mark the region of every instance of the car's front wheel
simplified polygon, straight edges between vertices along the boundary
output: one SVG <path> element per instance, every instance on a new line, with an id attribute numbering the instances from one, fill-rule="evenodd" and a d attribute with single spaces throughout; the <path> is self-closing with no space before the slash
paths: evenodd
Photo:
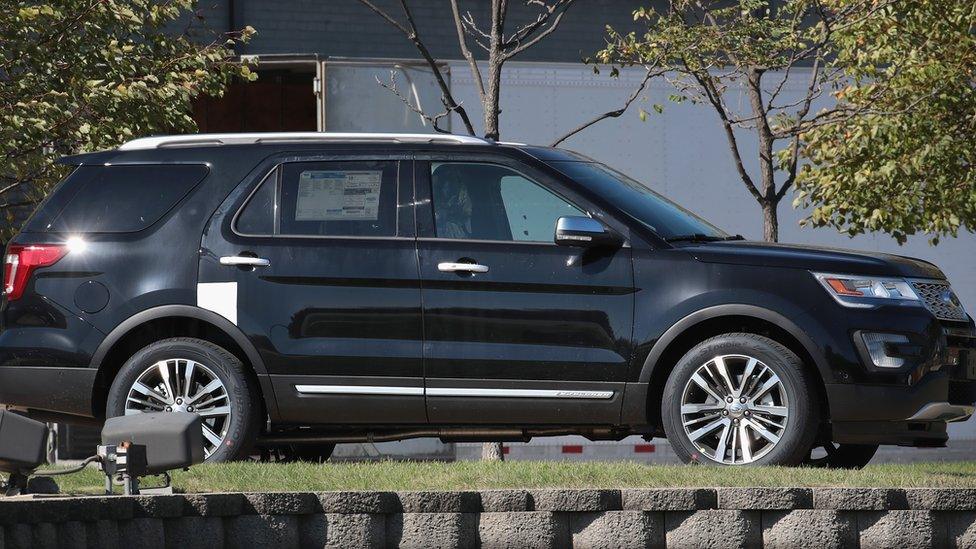
<path id="1" fill-rule="evenodd" d="M 239 359 L 223 348 L 208 341 L 192 338 L 170 338 L 153 343 L 135 353 L 123 366 L 112 384 L 107 401 L 107 417 L 153 412 L 183 412 L 199 414 L 202 418 L 202 432 L 206 461 L 211 462 L 229 461 L 246 457 L 260 426 L 260 408 L 257 390 L 249 380 Z"/>
<path id="2" fill-rule="evenodd" d="M 697 345 L 681 358 L 666 383 L 662 405 L 662 416 L 667 437 L 677 455 L 684 461 L 726 465 L 798 465 L 808 457 L 817 431 L 818 420 L 817 399 L 802 362 L 792 351 L 772 339 L 749 333 L 730 333 L 711 338 Z"/>

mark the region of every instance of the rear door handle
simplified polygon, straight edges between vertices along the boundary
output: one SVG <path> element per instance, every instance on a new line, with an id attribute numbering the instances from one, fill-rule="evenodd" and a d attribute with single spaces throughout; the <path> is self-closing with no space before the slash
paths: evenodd
<path id="1" fill-rule="evenodd" d="M 224 256 L 219 259 L 221 265 L 234 266 L 268 267 L 271 264 L 269 259 L 245 256 Z"/>
<path id="2" fill-rule="evenodd" d="M 442 272 L 460 272 L 485 273 L 489 271 L 489 266 L 473 263 L 442 262 L 438 264 L 438 270 Z"/>

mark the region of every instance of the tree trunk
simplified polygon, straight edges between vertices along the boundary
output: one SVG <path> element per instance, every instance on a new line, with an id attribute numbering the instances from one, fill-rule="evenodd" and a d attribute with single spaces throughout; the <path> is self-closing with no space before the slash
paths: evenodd
<path id="1" fill-rule="evenodd" d="M 483 443 L 481 461 L 504 461 L 503 443 L 499 442 L 490 442 L 488 443 Z"/>
<path id="2" fill-rule="evenodd" d="M 779 228 L 778 217 L 778 201 L 770 200 L 766 199 L 762 204 L 763 218 L 763 239 L 768 242 L 778 242 L 778 232 Z"/>

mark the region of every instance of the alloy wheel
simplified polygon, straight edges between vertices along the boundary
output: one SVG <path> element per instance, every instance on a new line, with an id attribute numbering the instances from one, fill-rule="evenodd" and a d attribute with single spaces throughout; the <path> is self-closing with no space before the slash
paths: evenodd
<path id="1" fill-rule="evenodd" d="M 202 418 L 202 436 L 204 440 L 205 457 L 209 458 L 223 443 L 230 425 L 232 409 L 227 390 L 220 378 L 207 366 L 190 359 L 167 359 L 156 362 L 141 373 L 128 392 L 125 405 L 125 415 L 152 412 L 185 412 L 199 414 Z"/>
<path id="2" fill-rule="evenodd" d="M 785 386 L 779 376 L 768 366 L 755 357 L 734 354 L 714 357 L 698 368 L 685 385 L 681 399 L 681 418 L 685 433 L 698 452 L 709 460 L 720 464 L 733 465 L 749 464 L 763 457 L 775 448 L 787 428 L 790 412 Z"/>

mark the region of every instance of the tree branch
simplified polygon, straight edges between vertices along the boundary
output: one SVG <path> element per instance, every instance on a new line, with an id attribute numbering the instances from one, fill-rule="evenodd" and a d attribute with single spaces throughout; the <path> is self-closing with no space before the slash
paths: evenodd
<path id="1" fill-rule="evenodd" d="M 480 100 L 484 105 L 485 97 L 485 88 L 481 72 L 476 61 L 467 44 L 465 34 L 463 20 L 461 16 L 458 4 L 458 0 L 451 0 L 451 5 L 457 33 L 459 45 L 463 55 L 468 62 L 475 81 Z"/>
<path id="2" fill-rule="evenodd" d="M 437 63 L 419 36 L 414 19 L 405 0 L 400 0 L 409 28 L 399 22 L 369 0 L 358 0 L 364 5 L 406 36 L 414 45 L 431 69 L 442 95 L 442 100 L 446 107 L 459 115 L 469 135 L 476 135 L 472 124 L 465 110 L 455 99 Z"/>
<path id="3" fill-rule="evenodd" d="M 624 114 L 632 103 L 637 99 L 644 90 L 649 82 L 653 77 L 661 75 L 665 72 L 654 67 L 648 67 L 646 72 L 637 89 L 631 94 L 620 108 L 606 112 L 595 117 L 571 130 L 552 142 L 550 146 L 555 147 L 574 135 L 608 118 L 617 118 Z"/>

